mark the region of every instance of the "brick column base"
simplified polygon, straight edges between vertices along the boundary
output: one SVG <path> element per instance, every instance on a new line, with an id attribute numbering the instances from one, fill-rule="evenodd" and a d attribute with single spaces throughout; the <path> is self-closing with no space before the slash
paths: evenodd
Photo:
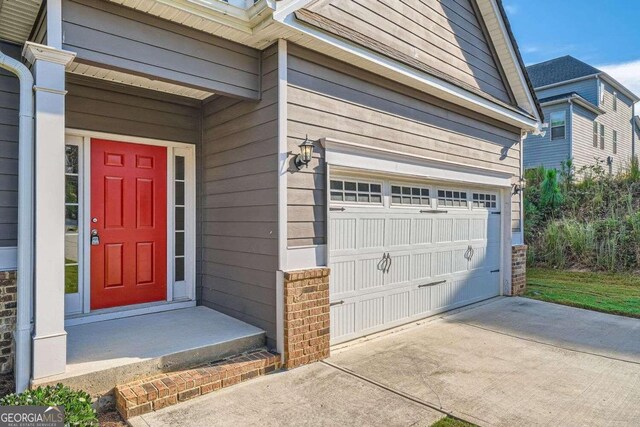
<path id="1" fill-rule="evenodd" d="M 316 269 L 284 273 L 284 367 L 290 369 L 324 359 L 329 357 L 329 348 L 330 334 L 329 324 L 330 320 L 329 297 L 329 269 L 324 267 Z"/>
<path id="2" fill-rule="evenodd" d="M 14 338 L 17 310 L 17 275 L 15 271 L 2 271 L 0 274 L 0 374 L 6 374 L 13 370 L 15 354 Z"/>
<path id="3" fill-rule="evenodd" d="M 527 245 L 517 245 L 512 247 L 512 269 L 511 292 L 511 296 L 518 296 L 523 295 L 526 291 L 526 267 Z"/>

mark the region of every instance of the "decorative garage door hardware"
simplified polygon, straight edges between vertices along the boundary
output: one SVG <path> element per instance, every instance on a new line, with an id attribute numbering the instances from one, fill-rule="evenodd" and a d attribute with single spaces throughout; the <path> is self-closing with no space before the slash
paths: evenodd
<path id="1" fill-rule="evenodd" d="M 495 215 L 499 215 L 502 213 L 499 211 L 493 211 L 495 212 L 491 212 L 491 214 Z"/>
<path id="2" fill-rule="evenodd" d="M 332 207 L 331 206 L 330 211 L 344 211 L 347 210 L 343 207 L 335 208 L 337 207 Z"/>
<path id="3" fill-rule="evenodd" d="M 419 285 L 418 288 L 422 288 L 426 287 L 433 286 L 445 283 L 448 281 L 446 280 L 441 280 L 439 281 L 433 282 L 425 284 Z"/>
<path id="4" fill-rule="evenodd" d="M 392 261 L 389 253 L 388 252 L 384 254 L 382 258 L 378 264 L 378 270 L 382 271 L 384 273 L 388 273 L 392 263 Z"/>
<path id="5" fill-rule="evenodd" d="M 495 273 L 500 272 L 500 269 L 495 269 L 497 270 L 491 270 L 490 273 Z"/>
<path id="6" fill-rule="evenodd" d="M 446 210 L 439 210 L 433 209 L 431 210 L 420 210 L 420 213 L 440 214 L 445 214 L 449 212 Z"/>
<path id="7" fill-rule="evenodd" d="M 334 302 L 332 302 L 330 303 L 330 307 L 333 306 L 340 305 L 344 303 L 344 301 L 342 300 Z"/>
<path id="8" fill-rule="evenodd" d="M 469 245 L 464 255 L 465 259 L 467 259 L 469 262 L 472 259 L 475 252 L 471 245 Z"/>

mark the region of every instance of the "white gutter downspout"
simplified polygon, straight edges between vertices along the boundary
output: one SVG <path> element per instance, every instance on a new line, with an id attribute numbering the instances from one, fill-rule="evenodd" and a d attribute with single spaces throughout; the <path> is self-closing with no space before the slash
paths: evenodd
<path id="1" fill-rule="evenodd" d="M 19 121 L 19 155 L 18 176 L 19 180 L 18 203 L 18 239 L 17 262 L 17 311 L 16 330 L 14 335 L 15 343 L 15 380 L 16 392 L 21 392 L 28 388 L 31 375 L 31 303 L 33 267 L 33 163 L 34 108 L 33 91 L 34 79 L 29 69 L 19 61 L 7 55 L 0 51 L 0 67 L 9 71 L 17 76 L 20 82 Z"/>

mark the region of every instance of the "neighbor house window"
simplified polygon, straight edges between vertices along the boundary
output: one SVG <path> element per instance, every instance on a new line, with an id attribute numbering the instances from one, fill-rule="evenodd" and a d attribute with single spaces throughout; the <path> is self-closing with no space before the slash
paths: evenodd
<path id="1" fill-rule="evenodd" d="M 613 130 L 615 131 L 612 131 L 613 135 L 613 143 L 612 148 L 613 154 L 617 154 L 617 131 Z"/>
<path id="2" fill-rule="evenodd" d="M 605 144 L 605 129 L 603 124 L 600 124 L 600 149 L 603 150 L 604 150 Z"/>
<path id="3" fill-rule="evenodd" d="M 598 147 L 599 131 L 599 125 L 598 123 L 594 121 L 593 124 L 593 147 L 596 148 Z"/>
<path id="4" fill-rule="evenodd" d="M 406 186 L 392 185 L 391 188 L 392 204 L 403 205 L 430 205 L 430 193 L 428 188 Z"/>
<path id="5" fill-rule="evenodd" d="M 332 201 L 341 202 L 382 204 L 382 191 L 381 184 L 368 182 L 345 180 L 331 180 L 330 185 L 331 189 L 330 196 Z"/>
<path id="6" fill-rule="evenodd" d="M 605 101 L 605 84 L 602 82 L 600 85 L 600 102 L 601 106 L 603 106 Z"/>
<path id="7" fill-rule="evenodd" d="M 617 111 L 617 92 L 614 91 L 613 94 L 613 110 L 616 111 Z"/>
<path id="8" fill-rule="evenodd" d="M 75 145 L 65 145 L 65 242 L 64 246 L 65 268 L 65 293 L 70 294 L 78 293 L 79 285 L 79 203 L 80 199 L 79 194 L 79 146 Z"/>
<path id="9" fill-rule="evenodd" d="M 566 129 L 566 115 L 564 111 L 560 112 L 555 112 L 550 114 L 551 122 L 551 140 L 561 139 L 565 139 Z"/>

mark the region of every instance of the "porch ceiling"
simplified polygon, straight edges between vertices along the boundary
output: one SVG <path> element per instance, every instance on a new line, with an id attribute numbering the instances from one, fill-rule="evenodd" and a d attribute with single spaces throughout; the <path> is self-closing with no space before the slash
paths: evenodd
<path id="1" fill-rule="evenodd" d="M 213 95 L 214 93 L 162 81 L 114 70 L 99 67 L 82 63 L 74 62 L 67 68 L 67 72 L 72 74 L 95 78 L 111 82 L 177 95 L 196 99 L 203 100 Z"/>
<path id="2" fill-rule="evenodd" d="M 35 21 L 42 2 L 41 0 L 0 0 L 0 39 L 22 44 L 28 39 Z"/>

